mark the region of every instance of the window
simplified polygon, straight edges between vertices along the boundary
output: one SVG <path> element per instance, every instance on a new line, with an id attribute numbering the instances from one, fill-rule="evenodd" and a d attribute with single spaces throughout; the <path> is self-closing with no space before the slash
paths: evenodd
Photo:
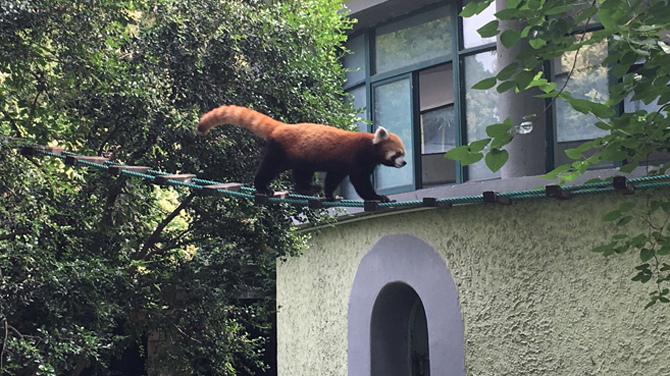
<path id="1" fill-rule="evenodd" d="M 572 73 L 565 89 L 574 97 L 604 103 L 609 99 L 609 80 L 607 67 L 600 65 L 607 56 L 607 42 L 602 42 L 594 45 L 584 46 L 578 53 L 572 52 L 554 59 L 554 80 L 560 88 L 564 86 L 570 72 Z M 556 131 L 558 143 L 564 142 L 590 140 L 604 135 L 607 131 L 591 126 L 598 120 L 593 114 L 584 114 L 575 110 L 564 101 L 559 99 L 556 103 Z"/>
<path id="2" fill-rule="evenodd" d="M 578 53 L 570 52 L 554 59 L 552 66 L 554 75 L 554 80 L 560 89 L 564 86 L 569 75 L 569 80 L 564 89 L 574 97 L 604 103 L 609 99 L 609 71 L 607 67 L 600 65 L 607 55 L 607 42 L 602 42 L 597 44 L 585 46 Z M 585 114 L 575 110 L 565 101 L 558 99 L 555 103 L 554 110 L 555 140 L 554 165 L 560 165 L 573 162 L 565 153 L 565 150 L 578 147 L 582 142 L 606 135 L 607 131 L 592 126 L 600 119 L 589 113 Z M 611 167 L 612 162 L 602 162 L 593 166 L 594 168 Z M 584 154 L 588 156 L 596 152 L 592 150 Z M 575 36 L 576 41 L 582 36 Z M 585 35 L 587 39 L 590 34 Z"/>
<path id="3" fill-rule="evenodd" d="M 497 111 L 497 92 L 495 88 L 483 91 L 471 89 L 473 85 L 481 80 L 494 75 L 497 71 L 497 63 L 495 50 L 492 50 L 467 56 L 463 59 L 464 63 L 465 78 L 464 83 L 465 88 L 466 142 L 470 142 L 487 137 L 485 130 L 488 125 L 494 124 L 499 122 Z M 468 178 L 471 180 L 490 178 L 500 176 L 500 172 L 492 173 L 483 160 L 469 166 L 468 173 Z"/>
<path id="4" fill-rule="evenodd" d="M 414 141 L 412 125 L 412 96 L 410 78 L 405 77 L 394 81 L 377 84 L 373 86 L 373 121 L 376 126 L 382 126 L 391 132 L 396 134 L 402 139 L 405 146 L 407 166 L 399 169 L 393 168 L 377 168 L 375 174 L 377 189 L 392 193 L 414 189 Z"/>
<path id="5" fill-rule="evenodd" d="M 489 56 L 494 56 L 495 38 L 482 39 L 475 36 L 475 30 L 494 16 L 492 10 L 469 21 L 463 21 L 457 16 L 459 9 L 455 1 L 430 5 L 372 28 L 364 29 L 351 36 L 345 46 L 354 53 L 344 58 L 344 64 L 348 71 L 345 89 L 353 98 L 355 105 L 360 108 L 367 106 L 366 117 L 373 125 L 366 130 L 371 133 L 379 125 L 400 136 L 406 147 L 408 165 L 400 169 L 378 167 L 373 178 L 376 189 L 382 194 L 391 194 L 428 187 L 463 182 L 468 175 L 468 169 L 474 169 L 470 176 L 489 177 L 486 167 L 477 166 L 464 168 L 454 161 L 444 158 L 444 153 L 475 136 L 465 131 L 467 122 L 474 122 L 468 129 L 483 129 L 484 122 L 495 114 L 495 108 L 478 108 L 474 100 L 495 102 L 495 96 L 471 94 L 469 89 L 464 89 L 462 75 L 465 60 L 471 60 L 481 68 L 470 71 L 482 75 L 496 68 L 489 59 L 482 62 L 469 56 L 484 52 Z M 351 186 L 344 183 L 340 192 L 347 198 L 357 198 Z"/>
<path id="6" fill-rule="evenodd" d="M 375 35 L 375 70 L 377 74 L 450 54 L 452 50 L 452 28 L 453 18 L 450 14 L 450 7 L 441 7 L 428 12 L 424 12 L 414 16 L 377 28 Z"/>
<path id="7" fill-rule="evenodd" d="M 493 19 L 496 8 L 496 4 L 494 3 L 488 7 L 480 14 L 470 17 L 462 19 L 463 27 L 463 47 L 467 49 L 477 47 L 479 46 L 496 42 L 496 37 L 482 38 L 476 30 L 480 28 Z M 464 6 L 471 1 L 464 1 L 462 6 Z"/>
<path id="8" fill-rule="evenodd" d="M 646 111 L 647 115 L 654 114 L 660 111 L 662 112 L 657 115 L 651 115 L 652 116 L 664 116 L 663 114 L 662 105 L 658 103 L 658 97 L 653 101 L 647 104 L 645 104 L 641 99 L 633 100 L 633 93 L 631 93 L 623 100 L 623 112 L 628 113 L 633 113 L 641 110 Z M 664 163 L 670 161 L 670 151 L 664 150 L 654 150 L 647 156 L 647 160 L 640 162 L 642 165 L 658 163 Z M 634 72 L 640 68 L 641 64 L 636 64 L 631 67 L 631 71 Z M 637 73 L 630 73 L 635 80 Z"/>
<path id="9" fill-rule="evenodd" d="M 359 85 L 348 90 L 349 98 L 353 103 L 354 107 L 360 109 L 360 111 L 357 115 L 364 120 L 368 119 L 366 108 L 367 104 L 366 90 L 365 85 Z M 347 177 L 340 186 L 340 190 L 339 194 L 349 199 L 361 199 L 358 195 L 350 182 L 349 177 Z M 360 132 L 368 132 L 368 124 L 362 121 L 357 124 Z"/>
<path id="10" fill-rule="evenodd" d="M 445 153 L 456 146 L 456 129 L 458 124 L 456 120 L 456 113 L 454 107 L 453 72 L 453 65 L 449 63 L 420 71 L 419 76 L 420 139 L 421 151 L 421 186 L 425 187 L 456 182 L 456 163 L 443 157 Z"/>
<path id="11" fill-rule="evenodd" d="M 350 37 L 346 47 L 355 54 L 344 58 L 345 66 L 350 69 L 344 89 L 354 96 L 355 103 L 368 108 L 363 114 L 373 125 L 360 130 L 374 131 L 375 127 L 383 126 L 401 137 L 406 147 L 408 165 L 402 169 L 378 168 L 374 176 L 375 188 L 383 195 L 448 184 L 459 183 L 471 180 L 495 179 L 500 177 L 500 172 L 492 173 L 483 160 L 466 167 L 443 157 L 452 148 L 486 137 L 486 126 L 500 122 L 496 88 L 484 91 L 471 89 L 474 84 L 497 73 L 496 38 L 481 38 L 476 30 L 494 18 L 496 3 L 480 14 L 466 19 L 458 17 L 459 10 L 471 0 L 454 1 L 418 1 L 411 12 L 401 16 L 391 16 L 395 5 L 378 6 L 389 14 L 386 22 L 379 13 L 370 21 L 371 27 L 363 26 Z M 601 62 L 607 55 L 607 43 L 599 43 L 584 47 L 576 54 L 572 52 L 547 63 L 548 75 L 561 88 L 571 75 L 566 88 L 573 96 L 605 103 L 609 98 L 610 72 Z M 603 131 L 593 126 L 596 117 L 575 111 L 565 102 L 558 100 L 548 113 L 548 169 L 570 161 L 563 151 L 583 142 L 604 135 Z M 627 100 L 624 106 L 626 112 L 642 105 Z M 588 4 L 583 0 L 575 2 L 576 10 Z M 602 27 L 596 23 L 588 26 L 590 32 Z M 346 197 L 355 197 L 344 188 Z"/>

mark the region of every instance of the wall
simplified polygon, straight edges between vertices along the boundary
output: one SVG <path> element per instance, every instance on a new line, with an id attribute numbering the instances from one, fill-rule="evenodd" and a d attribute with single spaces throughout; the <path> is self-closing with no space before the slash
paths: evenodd
<path id="1" fill-rule="evenodd" d="M 600 222 L 601 216 L 632 196 L 610 195 L 578 196 L 570 201 L 542 200 L 517 202 L 510 206 L 476 205 L 385 215 L 320 230 L 314 237 L 313 244 L 302 256 L 277 263 L 278 331 L 278 370 L 280 376 L 317 375 L 347 375 L 347 312 L 350 293 L 358 265 L 365 254 L 385 234 L 412 234 L 432 246 L 441 256 L 450 270 L 458 291 L 465 328 L 465 362 L 468 375 L 617 375 L 670 374 L 667 306 L 656 306 L 644 311 L 646 295 L 654 286 L 630 282 L 638 257 L 632 254 L 606 259 L 589 251 L 590 247 L 608 240 L 615 228 Z M 643 194 L 637 193 L 633 199 L 643 200 Z"/>

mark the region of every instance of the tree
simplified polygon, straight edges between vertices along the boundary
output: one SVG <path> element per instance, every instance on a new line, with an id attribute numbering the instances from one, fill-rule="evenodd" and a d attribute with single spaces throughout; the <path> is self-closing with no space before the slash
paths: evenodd
<path id="1" fill-rule="evenodd" d="M 246 105 L 288 122 L 323 122 L 342 127 L 354 127 L 355 111 L 342 99 L 343 70 L 339 65 L 340 47 L 350 23 L 339 13 L 340 3 L 323 0 L 274 2 L 258 1 L 128 1 L 0 0 L 0 177 L 0 373 L 14 375 L 130 374 L 128 359 L 135 359 L 152 374 L 248 374 L 264 370 L 262 345 L 269 332 L 269 316 L 273 312 L 274 264 L 277 257 L 298 253 L 307 239 L 294 231 L 294 217 L 319 222 L 323 214 L 282 204 L 263 206 L 232 198 L 195 196 L 186 189 L 161 188 L 126 177 L 114 177 L 92 170 L 66 167 L 58 160 L 21 156 L 16 147 L 25 142 L 63 146 L 80 154 L 104 155 L 122 163 L 148 166 L 168 172 L 192 172 L 211 180 L 251 182 L 263 145 L 250 133 L 234 127 L 220 127 L 207 137 L 197 137 L 191 132 L 201 113 L 221 104 Z M 249 303 L 239 296 L 251 283 L 265 298 Z M 136 355 L 146 354 L 147 338 L 159 340 L 150 343 L 152 355 L 146 363 Z"/>
<path id="2" fill-rule="evenodd" d="M 620 172 L 630 172 L 641 164 L 647 165 L 647 175 L 664 175 L 670 166 L 666 157 L 654 161 L 654 155 L 667 151 L 670 146 L 670 119 L 668 115 L 670 100 L 670 49 L 667 31 L 670 27 L 670 15 L 665 1 L 657 0 L 554 1 L 530 0 L 508 0 L 506 9 L 496 12 L 496 19 L 478 30 L 482 36 L 498 35 L 505 47 L 510 48 L 523 39 L 531 46 L 517 56 L 519 61 L 502 68 L 497 75 L 479 82 L 474 86 L 485 90 L 494 87 L 499 91 L 541 89 L 541 98 L 549 98 L 552 106 L 562 101 L 574 110 L 570 116 L 577 116 L 571 121 L 592 124 L 594 138 L 564 153 L 574 161 L 560 166 L 546 174 L 545 178 L 572 181 L 594 164 L 605 161 L 621 163 Z M 670 291 L 663 283 L 670 281 L 670 266 L 661 259 L 670 253 L 670 235 L 667 224 L 670 217 L 670 200 L 651 198 L 645 207 L 638 207 L 632 202 L 626 202 L 605 216 L 604 221 L 616 221 L 620 227 L 638 221 L 646 225 L 647 231 L 616 234 L 610 243 L 593 249 L 605 255 L 638 251 L 642 263 L 636 267 L 638 274 L 632 279 L 643 283 L 653 280 L 657 283 L 647 307 L 659 302 L 668 303 Z M 606 44 L 608 54 L 596 64 L 617 78 L 609 87 L 608 100 L 602 101 L 597 92 L 579 97 L 571 93 L 570 82 L 589 88 L 591 81 L 579 79 L 579 68 L 599 44 Z M 486 160 L 488 165 L 500 169 L 507 156 L 501 152 L 514 136 L 514 124 L 507 118 L 503 123 L 490 125 L 487 129 L 488 139 L 475 141 L 480 160 L 484 146 L 489 144 L 490 150 Z M 567 76 L 563 83 L 551 82 L 544 73 L 534 71 L 542 62 L 561 57 L 565 61 Z M 482 12 L 492 1 L 469 2 L 460 14 L 465 17 Z M 524 20 L 528 23 L 523 30 L 499 30 L 500 21 Z M 472 146 L 465 145 L 448 156 L 459 160 Z M 639 110 L 623 112 L 623 103 L 639 101 Z M 528 114 L 527 121 L 532 122 L 543 114 Z M 602 27 L 589 28 L 598 22 Z"/>

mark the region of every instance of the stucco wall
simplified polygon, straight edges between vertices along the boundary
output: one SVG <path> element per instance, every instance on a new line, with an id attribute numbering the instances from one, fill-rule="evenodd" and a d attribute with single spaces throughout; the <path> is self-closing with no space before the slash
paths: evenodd
<path id="1" fill-rule="evenodd" d="M 645 311 L 646 295 L 653 286 L 642 286 L 629 280 L 635 274 L 632 268 L 639 259 L 633 254 L 606 259 L 589 251 L 591 246 L 608 240 L 615 227 L 599 222 L 603 214 L 617 206 L 619 201 L 632 199 L 618 194 L 576 197 L 570 201 L 542 200 L 517 202 L 510 206 L 474 205 L 381 216 L 324 229 L 315 234 L 312 247 L 301 256 L 277 263 L 278 332 L 278 363 L 280 376 L 317 375 L 347 375 L 347 311 L 350 293 L 358 265 L 364 255 L 382 236 L 392 234 L 411 234 L 429 244 L 442 256 L 457 286 L 465 327 L 465 354 L 466 370 L 469 375 L 657 375 L 670 374 L 670 330 L 668 326 L 667 306 L 659 305 Z M 643 196 L 637 193 L 633 199 L 642 200 Z"/>

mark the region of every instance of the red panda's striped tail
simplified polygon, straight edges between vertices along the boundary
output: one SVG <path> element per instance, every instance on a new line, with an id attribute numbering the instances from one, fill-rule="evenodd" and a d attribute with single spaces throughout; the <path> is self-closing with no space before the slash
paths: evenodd
<path id="1" fill-rule="evenodd" d="M 244 107 L 234 106 L 221 106 L 208 112 L 201 117 L 196 130 L 200 134 L 207 134 L 211 128 L 224 124 L 230 124 L 246 128 L 250 130 L 256 135 L 265 139 L 269 136 L 276 127 L 284 124 L 256 111 Z"/>

